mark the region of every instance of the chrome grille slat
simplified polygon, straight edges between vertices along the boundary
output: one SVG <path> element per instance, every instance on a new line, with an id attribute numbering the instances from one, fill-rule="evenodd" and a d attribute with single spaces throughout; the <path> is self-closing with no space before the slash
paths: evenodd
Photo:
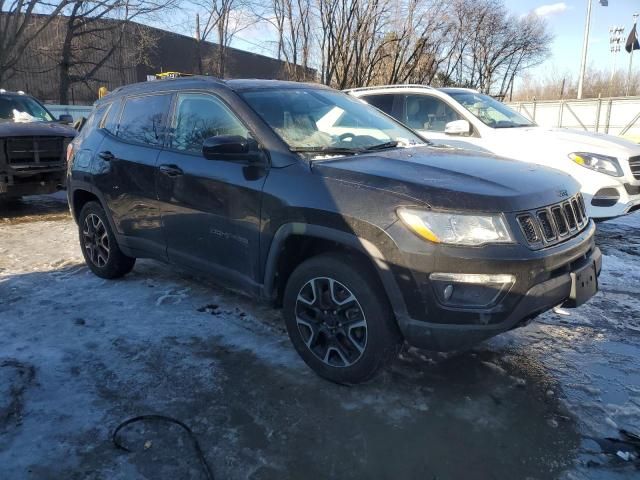
<path id="1" fill-rule="evenodd" d="M 526 214 L 518 217 L 518 221 L 520 225 L 520 227 L 528 242 L 533 244 L 539 242 L 540 240 L 533 218 L 530 214 Z"/>
<path id="2" fill-rule="evenodd" d="M 516 219 L 521 232 L 530 248 L 536 249 L 557 244 L 564 241 L 580 232 L 588 225 L 589 220 L 581 193 L 562 202 L 530 212 L 521 212 L 516 215 Z"/>
<path id="3" fill-rule="evenodd" d="M 636 180 L 640 180 L 640 156 L 636 156 L 634 157 L 630 157 L 628 161 L 629 161 L 630 168 L 633 175 Z"/>
<path id="4" fill-rule="evenodd" d="M 556 234 L 551 217 L 550 212 L 546 210 L 538 212 L 538 220 L 541 226 L 541 230 L 546 241 L 551 241 L 556 238 Z"/>

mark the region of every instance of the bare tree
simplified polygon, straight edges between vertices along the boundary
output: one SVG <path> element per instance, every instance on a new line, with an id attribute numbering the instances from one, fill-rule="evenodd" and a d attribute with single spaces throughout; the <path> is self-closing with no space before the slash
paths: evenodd
<path id="1" fill-rule="evenodd" d="M 228 56 L 228 50 L 235 36 L 257 22 L 259 17 L 253 11 L 253 6 L 250 0 L 189 0 L 189 4 L 195 12 L 196 30 L 196 39 L 198 43 L 198 73 L 205 73 L 206 67 L 216 76 L 224 78 L 226 71 Z M 206 59 L 202 58 L 202 42 L 214 41 L 217 45 L 216 54 L 211 58 Z"/>
<path id="2" fill-rule="evenodd" d="M 294 80 L 309 80 L 309 66 L 312 44 L 312 0 L 272 0 L 270 15 L 266 17 L 267 21 L 272 24 L 277 33 L 277 57 L 285 62 L 284 73 L 287 78 Z"/>
<path id="3" fill-rule="evenodd" d="M 173 0 L 72 0 L 64 10 L 62 40 L 59 55 L 59 98 L 61 103 L 68 103 L 70 87 L 74 84 L 100 81 L 98 73 L 115 55 L 119 55 L 121 62 L 126 55 L 141 55 L 141 49 L 149 43 L 141 42 L 128 45 L 127 52 L 123 52 L 123 42 L 127 32 L 133 32 L 132 21 L 171 7 Z M 138 33 L 143 33 L 138 28 Z"/>
<path id="4" fill-rule="evenodd" d="M 0 0 L 0 84 L 15 74 L 15 68 L 25 51 L 63 10 L 68 5 L 68 0 L 51 1 L 33 0 Z M 36 18 L 38 19 L 37 24 L 32 21 Z"/>

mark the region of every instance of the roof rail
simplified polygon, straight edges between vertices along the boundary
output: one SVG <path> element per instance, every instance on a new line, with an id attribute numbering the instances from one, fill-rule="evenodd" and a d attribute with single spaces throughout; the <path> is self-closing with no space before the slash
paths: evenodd
<path id="1" fill-rule="evenodd" d="M 419 88 L 432 89 L 434 88 L 426 85 L 418 84 L 396 84 L 392 85 L 384 85 L 361 87 L 349 89 L 345 89 L 344 92 L 354 92 L 385 88 L 405 88 L 409 87 L 414 88 L 418 87 Z"/>

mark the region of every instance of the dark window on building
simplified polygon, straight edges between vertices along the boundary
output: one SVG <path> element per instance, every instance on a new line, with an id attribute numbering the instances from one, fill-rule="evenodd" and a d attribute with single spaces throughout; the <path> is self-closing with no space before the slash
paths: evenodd
<path id="1" fill-rule="evenodd" d="M 410 127 L 416 129 L 437 132 L 444 132 L 446 124 L 453 121 L 462 119 L 461 117 L 455 110 L 442 100 L 438 98 L 426 95 L 407 95 L 405 107 L 406 117 L 404 123 Z"/>
<path id="2" fill-rule="evenodd" d="M 210 137 L 222 135 L 236 135 L 247 137 L 249 132 L 230 110 L 219 100 L 211 95 L 201 94 L 179 94 L 174 122 L 174 131 L 171 143 L 172 148 L 179 150 L 200 153 L 204 140 Z"/>
<path id="3" fill-rule="evenodd" d="M 159 95 L 149 95 L 145 96 L 128 98 L 125 102 L 117 132 L 118 137 L 130 141 L 152 145 L 162 145 L 164 136 L 164 124 L 171 100 L 171 94 L 163 94 Z"/>
<path id="4" fill-rule="evenodd" d="M 393 113 L 393 107 L 394 101 L 397 95 L 385 94 L 379 95 L 369 95 L 362 97 L 366 102 L 372 105 L 386 113 L 390 115 Z"/>

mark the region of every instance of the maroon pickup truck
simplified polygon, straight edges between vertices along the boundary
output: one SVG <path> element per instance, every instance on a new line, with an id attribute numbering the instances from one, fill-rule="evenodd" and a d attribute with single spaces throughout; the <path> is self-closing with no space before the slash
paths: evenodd
<path id="1" fill-rule="evenodd" d="M 48 194 L 64 187 L 66 164 L 66 148 L 77 132 L 66 123 L 72 123 L 72 117 L 64 115 L 57 119 L 35 98 L 20 92 L 11 92 L 0 90 L 0 200 L 36 194 Z"/>

